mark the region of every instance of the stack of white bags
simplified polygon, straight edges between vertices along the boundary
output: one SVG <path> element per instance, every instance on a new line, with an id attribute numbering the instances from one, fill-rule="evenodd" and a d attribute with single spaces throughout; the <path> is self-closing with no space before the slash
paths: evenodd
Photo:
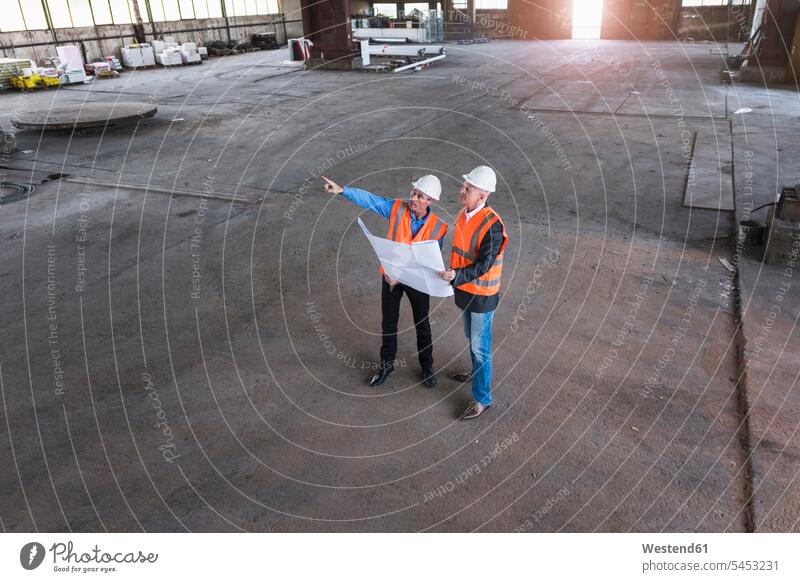
<path id="1" fill-rule="evenodd" d="M 165 48 L 160 52 L 156 53 L 156 62 L 163 66 L 178 66 L 182 65 L 181 55 L 179 49 L 175 48 Z"/>
<path id="2" fill-rule="evenodd" d="M 157 40 L 153 41 L 152 46 L 155 53 L 155 61 L 164 66 L 176 66 L 201 62 L 201 51 L 205 51 L 205 47 L 198 47 L 196 43 L 188 42 L 179 45 L 172 37 L 168 37 L 163 40 Z"/>
<path id="3" fill-rule="evenodd" d="M 188 42 L 182 45 L 180 49 L 180 53 L 184 64 L 188 64 L 197 63 L 201 62 L 201 57 L 198 52 L 196 43 Z"/>

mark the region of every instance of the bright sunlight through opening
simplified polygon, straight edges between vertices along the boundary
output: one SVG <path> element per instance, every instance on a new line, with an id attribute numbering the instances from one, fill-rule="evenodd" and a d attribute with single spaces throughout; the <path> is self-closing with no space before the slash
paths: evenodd
<path id="1" fill-rule="evenodd" d="M 603 0 L 572 0 L 572 39 L 599 39 L 600 37 L 602 14 L 603 4 Z"/>

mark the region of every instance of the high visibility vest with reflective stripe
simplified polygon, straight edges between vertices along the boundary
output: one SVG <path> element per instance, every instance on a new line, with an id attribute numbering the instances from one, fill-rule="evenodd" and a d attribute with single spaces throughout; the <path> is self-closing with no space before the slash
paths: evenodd
<path id="1" fill-rule="evenodd" d="M 426 220 L 415 236 L 412 236 L 411 223 L 411 214 L 405 201 L 399 199 L 394 201 L 390 216 L 389 227 L 387 238 L 393 241 L 407 243 L 417 242 L 429 240 L 440 240 L 445 236 L 448 227 L 436 214 L 430 211 Z M 381 273 L 383 273 L 383 268 L 381 267 Z"/>
<path id="2" fill-rule="evenodd" d="M 491 268 L 479 278 L 458 286 L 457 289 L 476 295 L 489 296 L 499 292 L 502 272 L 503 256 L 504 250 L 508 241 L 505 226 L 497 213 L 489 207 L 484 207 L 467 221 L 465 208 L 460 211 L 456 219 L 450 266 L 455 269 L 466 267 L 472 264 L 477 260 L 480 246 L 484 237 L 495 222 L 500 222 L 503 232 L 503 241 L 498 254 Z"/>

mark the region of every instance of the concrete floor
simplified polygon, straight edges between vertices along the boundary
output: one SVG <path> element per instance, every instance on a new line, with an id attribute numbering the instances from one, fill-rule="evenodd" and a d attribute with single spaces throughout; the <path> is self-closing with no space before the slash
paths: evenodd
<path id="1" fill-rule="evenodd" d="M 797 94 L 786 90 L 719 85 L 720 58 L 705 45 L 603 41 L 500 41 L 485 45 L 448 47 L 448 59 L 416 75 L 304 72 L 283 66 L 285 50 L 211 60 L 199 67 L 126 73 L 119 79 L 22 96 L 0 94 L 0 125 L 19 108 L 126 100 L 157 102 L 159 114 L 131 128 L 73 134 L 20 133 L 5 178 L 40 183 L 52 174 L 189 191 L 189 196 L 55 180 L 39 184 L 32 198 L 2 206 L 0 373 L 4 418 L 0 419 L 0 522 L 5 531 L 697 531 L 797 530 L 797 401 L 789 391 L 799 359 L 791 348 L 798 309 L 788 309 L 759 354 L 761 369 L 746 374 L 747 345 L 771 299 L 758 285 L 784 272 L 746 257 L 739 274 L 753 327 L 738 331 L 736 282 L 717 258 L 733 259 L 734 213 L 684 208 L 687 130 L 718 144 L 720 160 L 734 163 L 734 187 L 739 198 L 742 147 L 754 148 L 754 198 L 772 196 L 776 183 L 800 181 L 789 161 L 800 153 Z M 432 300 L 439 387 L 429 391 L 420 385 L 409 308 L 403 305 L 399 358 L 405 363 L 380 391 L 364 385 L 377 358 L 380 296 L 376 262 L 355 221 L 361 215 L 375 233 L 386 229 L 380 219 L 323 192 L 316 178 L 321 166 L 329 177 L 388 196 L 405 197 L 412 177 L 435 171 L 446 187 L 439 211 L 452 222 L 461 175 L 481 162 L 497 168 L 500 187 L 491 199 L 510 231 L 501 304 L 495 319 L 495 408 L 474 422 L 455 421 L 470 392 L 445 376 L 469 364 L 458 313 L 451 300 Z M 785 306 L 800 305 L 795 285 Z"/>

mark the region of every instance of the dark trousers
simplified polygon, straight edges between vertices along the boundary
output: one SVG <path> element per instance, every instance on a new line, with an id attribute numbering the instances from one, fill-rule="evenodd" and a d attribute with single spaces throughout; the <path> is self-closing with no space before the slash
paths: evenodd
<path id="1" fill-rule="evenodd" d="M 382 365 L 387 365 L 395 362 L 397 351 L 397 335 L 400 305 L 404 292 L 407 296 L 411 305 L 416 330 L 418 355 L 420 364 L 423 370 L 432 369 L 433 363 L 432 337 L 429 320 L 430 295 L 399 283 L 391 288 L 384 278 L 382 284 L 382 343 L 380 355 Z"/>

